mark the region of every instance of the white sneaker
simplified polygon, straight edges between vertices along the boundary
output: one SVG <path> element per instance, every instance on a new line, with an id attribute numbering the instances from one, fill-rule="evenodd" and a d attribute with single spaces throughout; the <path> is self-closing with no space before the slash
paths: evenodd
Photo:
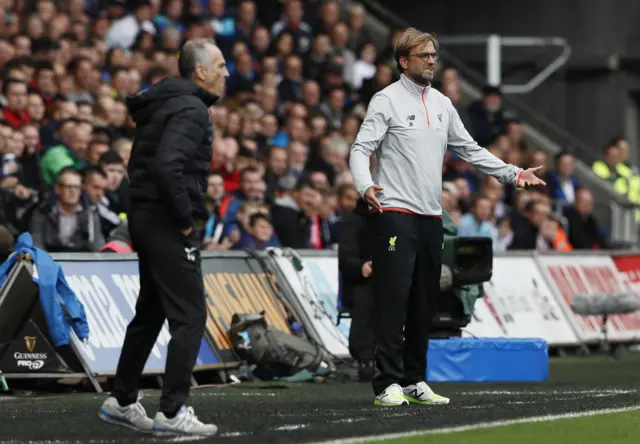
<path id="1" fill-rule="evenodd" d="M 153 425 L 153 420 L 148 417 L 144 408 L 139 401 L 142 398 L 141 394 L 138 398 L 138 402 L 122 407 L 115 397 L 109 397 L 102 405 L 98 412 L 98 416 L 107 423 L 123 426 L 138 431 L 147 433 L 151 433 Z"/>
<path id="2" fill-rule="evenodd" d="M 418 384 L 408 386 L 403 388 L 404 397 L 409 402 L 417 404 L 430 405 L 444 405 L 449 404 L 450 400 L 447 398 L 434 393 L 427 383 L 423 382 L 416 383 Z"/>
<path id="3" fill-rule="evenodd" d="M 157 412 L 153 425 L 153 435 L 158 437 L 165 436 L 187 435 L 208 436 L 212 436 L 217 433 L 218 427 L 212 424 L 205 424 L 198 420 L 192 407 L 187 407 L 183 406 L 174 418 L 168 418 L 161 412 Z"/>
<path id="4" fill-rule="evenodd" d="M 410 405 L 405 397 L 402 389 L 399 384 L 393 384 L 388 386 L 384 391 L 375 398 L 374 405 L 379 406 L 393 406 Z"/>

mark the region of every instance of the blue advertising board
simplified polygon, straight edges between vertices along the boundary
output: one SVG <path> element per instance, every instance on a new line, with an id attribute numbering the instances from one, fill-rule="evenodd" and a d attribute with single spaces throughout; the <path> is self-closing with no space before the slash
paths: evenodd
<path id="1" fill-rule="evenodd" d="M 135 314 L 135 306 L 140 286 L 137 260 L 111 260 L 65 261 L 59 261 L 68 283 L 84 306 L 90 329 L 90 337 L 87 343 L 81 343 L 76 340 L 74 345 L 94 375 L 113 375 L 116 370 L 127 327 Z M 160 374 L 164 371 L 170 335 L 166 320 L 143 370 L 145 374 Z M 220 365 L 219 358 L 204 337 L 201 345 L 196 367 Z"/>

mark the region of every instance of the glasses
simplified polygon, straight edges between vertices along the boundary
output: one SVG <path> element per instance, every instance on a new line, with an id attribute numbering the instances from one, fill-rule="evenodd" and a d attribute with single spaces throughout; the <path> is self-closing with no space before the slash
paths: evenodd
<path id="1" fill-rule="evenodd" d="M 415 57 L 419 58 L 422 62 L 426 62 L 430 56 L 434 61 L 437 61 L 440 55 L 436 52 L 421 52 L 423 53 L 410 54 L 409 57 Z"/>

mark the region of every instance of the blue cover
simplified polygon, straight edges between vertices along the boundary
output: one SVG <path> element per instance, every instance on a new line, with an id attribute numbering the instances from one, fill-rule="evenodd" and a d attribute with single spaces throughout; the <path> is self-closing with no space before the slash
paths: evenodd
<path id="1" fill-rule="evenodd" d="M 426 379 L 430 382 L 520 382 L 543 381 L 548 378 L 548 345 L 544 339 L 486 338 L 452 338 L 444 340 L 430 340 L 427 356 L 427 372 Z"/>
<path id="2" fill-rule="evenodd" d="M 47 252 L 38 248 L 33 245 L 33 240 L 30 234 L 25 232 L 18 237 L 14 252 L 0 267 L 0 287 L 4 284 L 13 266 L 16 262 L 18 254 L 27 253 L 31 255 L 37 268 L 37 276 L 34 272 L 33 281 L 38 285 L 41 304 L 49 331 L 49 336 L 54 346 L 58 347 L 69 344 L 69 328 L 72 327 L 80 339 L 87 339 L 90 334 L 84 307 L 66 281 L 61 268 Z M 62 304 L 72 319 L 70 322 L 64 312 Z"/>

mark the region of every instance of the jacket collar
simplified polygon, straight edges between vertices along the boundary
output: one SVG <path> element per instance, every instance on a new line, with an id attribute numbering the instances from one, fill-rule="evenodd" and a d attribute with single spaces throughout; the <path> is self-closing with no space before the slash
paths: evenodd
<path id="1" fill-rule="evenodd" d="M 427 94 L 431 86 L 430 84 L 425 87 L 419 85 L 415 83 L 403 74 L 401 74 L 400 81 L 403 86 L 412 94 L 420 97 L 423 93 Z"/>

